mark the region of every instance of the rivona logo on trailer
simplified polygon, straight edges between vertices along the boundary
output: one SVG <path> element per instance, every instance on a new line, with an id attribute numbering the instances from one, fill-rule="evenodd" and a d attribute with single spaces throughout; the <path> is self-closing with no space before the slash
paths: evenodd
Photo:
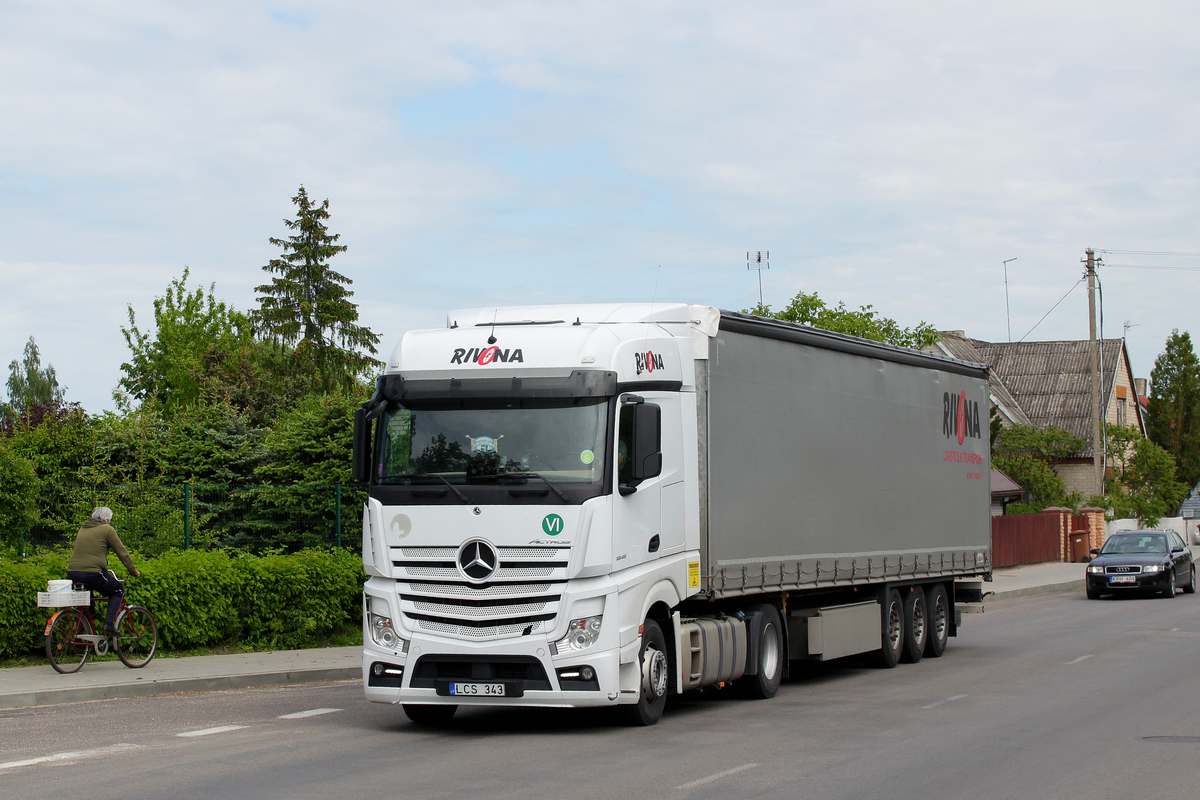
<path id="1" fill-rule="evenodd" d="M 979 409 L 979 402 L 968 400 L 966 392 L 963 391 L 956 395 L 946 391 L 943 396 L 943 434 L 948 438 L 955 438 L 960 446 L 966 438 L 981 438 L 981 431 Z"/>
<path id="2" fill-rule="evenodd" d="M 523 353 L 520 348 L 503 350 L 496 346 L 481 348 L 456 348 L 450 359 L 450 364 L 465 364 L 474 363 L 482 366 L 493 363 L 516 362 L 524 363 Z"/>
<path id="3" fill-rule="evenodd" d="M 654 373 L 653 372 L 664 368 L 664 361 L 662 356 L 652 351 L 647 351 L 644 353 L 635 353 L 636 373 L 638 376 L 644 372 Z"/>

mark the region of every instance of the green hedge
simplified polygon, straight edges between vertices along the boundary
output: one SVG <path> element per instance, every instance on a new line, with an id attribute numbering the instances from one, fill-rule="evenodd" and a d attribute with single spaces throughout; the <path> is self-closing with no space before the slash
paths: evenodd
<path id="1" fill-rule="evenodd" d="M 316 645 L 339 628 L 361 623 L 361 591 L 365 579 L 359 554 L 343 549 L 311 549 L 289 554 L 273 553 L 258 555 L 235 551 L 171 551 L 150 559 L 132 554 L 143 577 L 127 581 L 130 601 L 150 609 L 158 622 L 160 646 L 170 650 L 238 643 L 258 649 L 292 649 Z M 10 557 L 0 558 L 0 657 L 16 656 L 42 647 L 45 622 L 53 611 L 36 606 L 36 592 L 45 590 L 47 579 L 64 578 L 68 554 L 56 550 L 20 562 Z M 117 575 L 124 575 L 124 568 L 114 564 Z"/>

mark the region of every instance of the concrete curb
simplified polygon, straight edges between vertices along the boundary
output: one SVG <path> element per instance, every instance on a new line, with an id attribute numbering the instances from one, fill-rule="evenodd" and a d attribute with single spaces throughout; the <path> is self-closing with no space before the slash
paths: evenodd
<path id="1" fill-rule="evenodd" d="M 362 667 L 357 665 L 352 667 L 338 667 L 301 670 L 294 669 L 260 673 L 166 679 L 144 682 L 82 687 L 70 687 L 0 694 L 0 709 L 158 695 L 192 691 L 204 691 L 323 681 L 361 679 Z"/>
<path id="2" fill-rule="evenodd" d="M 1085 579 L 1078 579 L 1070 581 L 1052 584 L 1011 589 L 997 592 L 992 596 L 985 599 L 985 602 L 994 602 L 1021 597 L 1037 595 L 1083 592 L 1085 588 Z M 986 583 L 983 591 L 988 591 Z"/>

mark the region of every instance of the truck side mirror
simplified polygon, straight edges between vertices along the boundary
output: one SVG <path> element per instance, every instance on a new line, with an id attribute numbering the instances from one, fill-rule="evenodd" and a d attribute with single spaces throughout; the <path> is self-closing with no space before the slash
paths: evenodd
<path id="1" fill-rule="evenodd" d="M 352 475 L 354 481 L 362 483 L 368 482 L 370 477 L 371 443 L 371 422 L 368 416 L 369 412 L 367 408 L 361 407 L 355 410 L 352 443 Z"/>
<path id="2" fill-rule="evenodd" d="M 627 396 L 621 409 L 619 447 L 625 450 L 618 473 L 620 495 L 632 494 L 643 480 L 658 476 L 662 470 L 661 435 L 661 408 L 657 404 L 647 403 L 640 397 Z M 622 463 L 628 458 L 628 464 Z"/>

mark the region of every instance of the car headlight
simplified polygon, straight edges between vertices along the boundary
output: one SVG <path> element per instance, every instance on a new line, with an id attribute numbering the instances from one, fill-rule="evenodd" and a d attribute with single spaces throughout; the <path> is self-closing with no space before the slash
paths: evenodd
<path id="1" fill-rule="evenodd" d="M 1104 569 L 1103 565 L 1089 565 L 1087 569 L 1088 572 L 1094 574 L 1104 574 Z"/>
<path id="2" fill-rule="evenodd" d="M 570 620 L 566 636 L 552 645 L 555 654 L 584 650 L 594 645 L 598 640 L 601 628 L 602 615 Z"/>
<path id="3" fill-rule="evenodd" d="M 1145 565 L 1143 568 L 1143 573 L 1147 573 L 1150 574 L 1160 572 L 1165 568 L 1161 565 Z"/>
<path id="4" fill-rule="evenodd" d="M 407 651 L 407 641 L 398 636 L 389 617 L 377 614 L 371 613 L 367 615 L 370 634 L 373 641 L 380 646 L 403 653 Z"/>

